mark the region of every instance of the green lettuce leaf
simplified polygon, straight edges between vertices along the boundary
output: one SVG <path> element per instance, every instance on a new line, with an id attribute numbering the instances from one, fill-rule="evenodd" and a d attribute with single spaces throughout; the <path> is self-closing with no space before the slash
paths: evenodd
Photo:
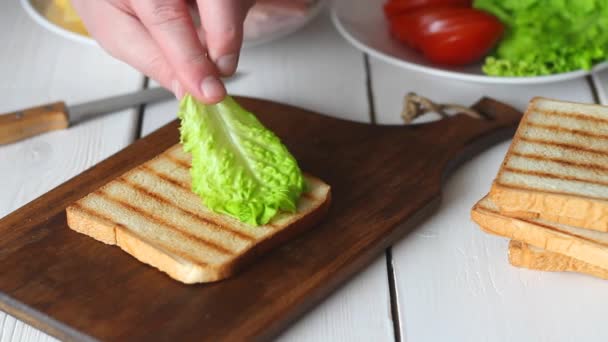
<path id="1" fill-rule="evenodd" d="M 191 175 L 193 192 L 200 196 L 204 204 L 213 211 L 231 216 L 252 225 L 266 224 L 280 211 L 295 212 L 297 201 L 306 188 L 306 183 L 295 159 L 275 134 L 264 127 L 253 114 L 245 110 L 232 97 L 227 97 L 220 103 L 213 105 L 204 105 L 188 94 L 182 99 L 178 115 L 181 120 L 180 134 L 184 150 L 192 155 Z"/>
<path id="2" fill-rule="evenodd" d="M 582 69 L 589 70 L 593 65 L 608 59 L 608 1 L 604 0 L 475 0 L 474 6 L 497 16 L 506 27 L 506 33 L 493 55 L 486 58 L 483 69 L 486 74 L 496 76 L 533 76 L 554 74 Z"/>

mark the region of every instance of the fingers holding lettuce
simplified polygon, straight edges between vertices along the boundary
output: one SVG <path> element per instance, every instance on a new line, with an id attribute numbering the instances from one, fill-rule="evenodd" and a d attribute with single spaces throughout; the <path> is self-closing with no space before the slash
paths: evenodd
<path id="1" fill-rule="evenodd" d="M 204 103 L 212 104 L 221 101 L 227 94 L 220 77 L 232 75 L 236 69 L 243 37 L 243 24 L 248 10 L 253 4 L 254 0 L 148 0 L 144 1 L 128 0 L 72 0 L 74 6 L 84 22 L 89 32 L 105 50 L 115 57 L 129 64 L 174 92 L 179 99 L 187 92 Z M 197 27 L 192 17 L 192 13 L 199 14 L 202 25 Z"/>

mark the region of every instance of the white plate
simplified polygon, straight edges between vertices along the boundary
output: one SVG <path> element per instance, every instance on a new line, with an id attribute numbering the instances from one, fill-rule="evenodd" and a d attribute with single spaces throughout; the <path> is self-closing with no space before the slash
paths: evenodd
<path id="1" fill-rule="evenodd" d="M 434 65 L 426 60 L 421 54 L 393 39 L 388 30 L 388 24 L 384 16 L 382 6 L 386 0 L 334 0 L 331 16 L 334 24 L 342 36 L 357 48 L 375 57 L 400 67 L 439 76 L 471 82 L 502 84 L 536 84 L 563 81 L 585 76 L 592 72 L 608 67 L 608 62 L 599 63 L 590 71 L 582 70 L 546 76 L 528 77 L 497 77 L 485 75 L 481 69 L 481 64 L 472 65 L 460 68 L 453 68 Z"/>
<path id="2" fill-rule="evenodd" d="M 97 45 L 94 39 L 71 31 L 50 21 L 41 13 L 41 9 L 51 0 L 21 0 L 22 5 L 30 17 L 37 23 L 46 29 L 63 37 L 81 43 L 92 45 Z M 280 30 L 268 32 L 263 36 L 258 37 L 255 39 L 245 39 L 243 43 L 244 48 L 252 47 L 273 41 L 284 37 L 302 28 L 318 15 L 325 4 L 325 0 L 318 0 L 311 9 L 307 15 L 300 20 L 295 21 L 293 25 L 281 28 Z"/>

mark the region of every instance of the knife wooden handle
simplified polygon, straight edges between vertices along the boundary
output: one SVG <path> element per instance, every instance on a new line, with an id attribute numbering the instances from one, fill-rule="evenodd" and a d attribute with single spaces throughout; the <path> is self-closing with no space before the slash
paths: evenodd
<path id="1" fill-rule="evenodd" d="M 69 126 L 69 119 L 67 109 L 64 102 L 57 102 L 9 113 L 0 115 L 0 145 L 12 143 L 50 131 L 64 129 Z"/>

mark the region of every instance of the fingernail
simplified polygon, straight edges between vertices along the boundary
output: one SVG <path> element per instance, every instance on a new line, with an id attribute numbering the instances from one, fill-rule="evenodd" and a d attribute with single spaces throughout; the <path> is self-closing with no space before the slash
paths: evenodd
<path id="1" fill-rule="evenodd" d="M 179 100 L 183 97 L 183 92 L 182 87 L 179 81 L 175 80 L 173 80 L 172 83 L 172 90 L 176 98 Z"/>
<path id="2" fill-rule="evenodd" d="M 225 92 L 225 88 L 218 78 L 214 76 L 208 76 L 202 81 L 201 86 L 201 90 L 204 96 L 208 99 L 218 99 L 224 96 Z"/>
<path id="3" fill-rule="evenodd" d="M 238 57 L 236 54 L 233 54 L 229 55 L 223 56 L 217 59 L 216 64 L 217 67 L 219 71 L 222 75 L 227 76 L 232 75 L 236 70 L 238 61 Z"/>

